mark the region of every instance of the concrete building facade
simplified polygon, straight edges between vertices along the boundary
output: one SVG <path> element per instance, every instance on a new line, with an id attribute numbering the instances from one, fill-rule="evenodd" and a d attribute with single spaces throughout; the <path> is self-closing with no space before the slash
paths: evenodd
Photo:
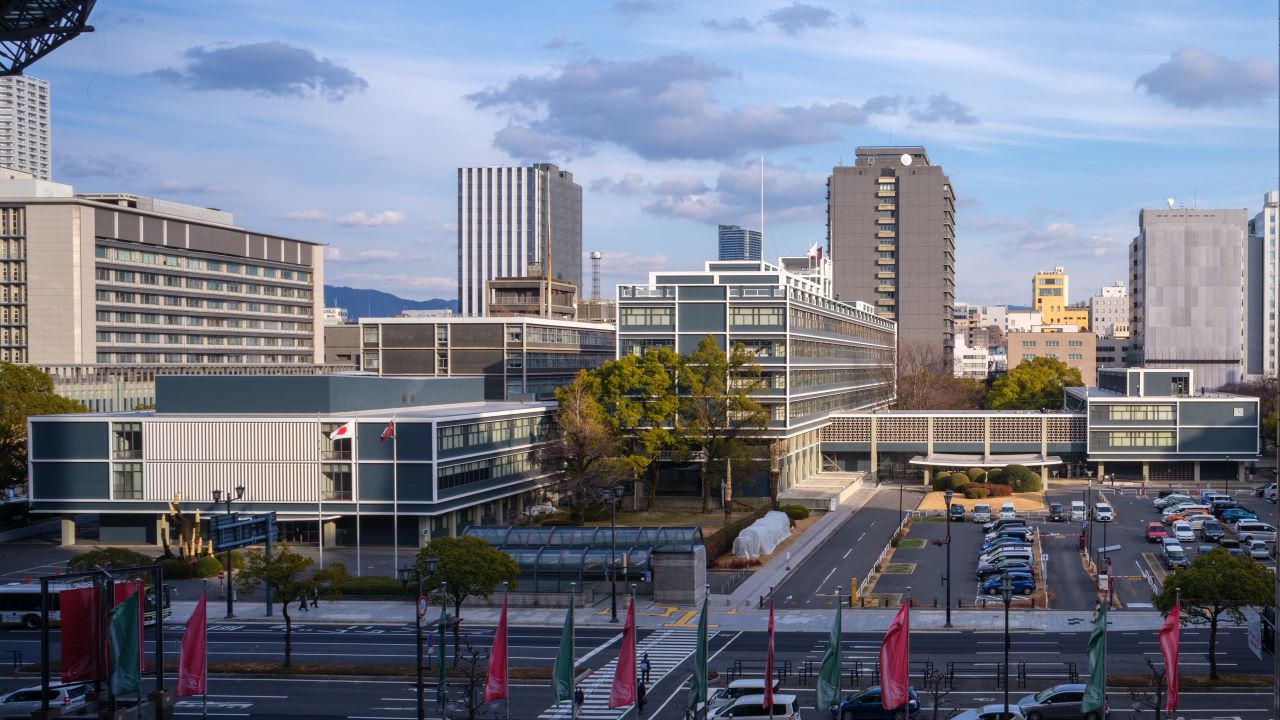
<path id="1" fill-rule="evenodd" d="M 1025 360 L 1037 357 L 1046 357 L 1060 360 L 1070 367 L 1079 370 L 1083 381 L 1087 383 L 1094 383 L 1096 376 L 1096 336 L 1090 332 L 1040 331 L 1042 332 L 1011 332 L 1007 337 L 1008 359 L 1008 368 L 1013 369 Z"/>
<path id="2" fill-rule="evenodd" d="M 323 363 L 323 253 L 316 243 L 253 232 L 235 225 L 230 213 L 128 194 L 77 194 L 68 186 L 8 174 L 0 180 L 0 361 L 46 365 L 94 364 L 99 365 L 294 365 Z"/>
<path id="3" fill-rule="evenodd" d="M 1040 313 L 1044 325 L 1070 325 L 1079 330 L 1089 330 L 1089 311 L 1087 307 L 1069 305 L 1069 279 L 1063 267 L 1058 266 L 1050 271 L 1041 271 L 1034 274 L 1032 282 L 1032 308 Z"/>
<path id="4" fill-rule="evenodd" d="M 1277 377 L 1280 348 L 1280 335 L 1277 331 L 1277 308 L 1280 271 L 1280 251 L 1277 247 L 1277 215 L 1280 210 L 1280 191 L 1270 191 L 1264 197 L 1263 209 L 1249 221 L 1248 253 L 1246 349 L 1246 373 L 1252 376 Z"/>
<path id="5" fill-rule="evenodd" d="M 50 92 L 48 82 L 26 75 L 0 76 L 0 166 L 31 174 L 36 180 L 51 180 L 51 127 Z"/>
<path id="6" fill-rule="evenodd" d="M 1092 296 L 1089 301 L 1089 328 L 1100 338 L 1128 337 L 1129 331 L 1130 314 L 1128 293 L 1123 281 L 1115 281 L 1112 285 L 1100 288 L 1099 292 Z"/>
<path id="7" fill-rule="evenodd" d="M 946 368 L 952 364 L 955 302 L 955 193 L 942 167 L 931 163 L 924 147 L 858 147 L 854 166 L 835 167 L 828 181 L 828 243 L 834 271 L 836 297 L 844 302 L 861 301 L 872 305 L 880 316 L 897 322 L 899 347 L 916 346 L 937 351 Z"/>
<path id="8" fill-rule="evenodd" d="M 572 174 L 549 163 L 522 167 L 471 167 L 458 169 L 458 264 L 459 314 L 465 316 L 484 316 L 487 306 L 485 282 L 495 278 L 541 277 L 573 284 L 582 297 L 582 187 L 574 182 Z"/>
<path id="9" fill-rule="evenodd" d="M 1246 368 L 1246 254 L 1248 227 L 1246 210 L 1180 208 L 1165 210 L 1143 209 L 1139 216 L 1139 233 L 1130 244 L 1131 343 L 1131 364 L 1148 368 L 1194 368 L 1196 381 L 1211 389 L 1243 380 Z"/>
<path id="10" fill-rule="evenodd" d="M 722 261 L 741 260 L 753 260 L 758 261 L 763 259 L 763 237 L 760 231 L 747 229 L 734 225 L 718 225 L 718 259 Z"/>

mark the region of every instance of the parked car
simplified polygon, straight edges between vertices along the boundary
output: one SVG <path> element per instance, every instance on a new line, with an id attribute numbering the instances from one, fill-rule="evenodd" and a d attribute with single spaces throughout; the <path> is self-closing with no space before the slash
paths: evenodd
<path id="1" fill-rule="evenodd" d="M 1266 490 L 1263 495 L 1264 499 L 1271 503 L 1273 505 L 1277 503 L 1277 489 L 1274 485 Z"/>
<path id="2" fill-rule="evenodd" d="M 1161 497 L 1153 499 L 1153 506 L 1157 511 L 1161 511 L 1167 507 L 1182 502 L 1186 502 L 1194 500 L 1191 496 L 1184 494 L 1173 494 Z"/>
<path id="3" fill-rule="evenodd" d="M 849 695 L 837 706 L 832 708 L 832 717 L 838 720 L 905 720 L 919 712 L 920 706 L 918 696 L 913 687 L 908 686 L 908 706 L 906 714 L 902 710 L 886 711 L 881 706 L 881 694 L 879 686 L 874 686 Z"/>
<path id="4" fill-rule="evenodd" d="M 1245 549 L 1249 556 L 1256 559 L 1269 559 L 1272 555 L 1272 551 L 1270 545 L 1264 541 L 1255 539 L 1247 543 Z"/>
<path id="5" fill-rule="evenodd" d="M 1095 521 L 1100 522 L 1112 522 L 1115 518 L 1115 514 L 1113 509 L 1109 504 L 1099 503 L 1094 506 L 1093 513 Z"/>
<path id="6" fill-rule="evenodd" d="M 1023 538 L 1015 536 L 1003 536 L 984 543 L 982 550 L 983 553 L 987 553 L 995 549 L 1003 547 L 1023 547 L 1027 548 L 1031 547 L 1031 543 Z"/>
<path id="7" fill-rule="evenodd" d="M 1084 684 L 1063 684 L 1046 689 L 1037 694 L 1023 697 L 1017 703 L 1026 720 L 1052 720 L 1060 718 L 1068 718 L 1072 720 L 1081 720 L 1081 706 L 1085 689 Z M 1084 720 L 1102 720 L 1101 712 L 1094 711 L 1084 716 Z"/>
<path id="8" fill-rule="evenodd" d="M 1014 576 L 1010 575 L 1010 580 L 1013 586 L 1014 594 L 1029 595 L 1035 591 L 1036 585 L 1033 579 L 1025 576 Z M 984 581 L 981 587 L 981 593 L 993 596 L 1002 594 L 1003 577 L 992 577 Z"/>
<path id="9" fill-rule="evenodd" d="M 765 682 L 763 678 L 751 678 L 732 681 L 727 687 L 716 690 L 708 696 L 708 707 L 717 708 L 731 705 L 738 699 L 746 695 L 762 695 L 765 687 Z M 773 691 L 776 693 L 781 691 L 781 683 L 776 677 L 773 684 Z"/>
<path id="10" fill-rule="evenodd" d="M 953 521 L 963 521 L 965 517 L 966 511 L 962 504 L 954 503 L 950 507 L 950 519 Z"/>
<path id="11" fill-rule="evenodd" d="M 1194 515 L 1186 519 L 1193 531 L 1199 531 L 1204 523 L 1209 522 L 1217 523 L 1217 519 L 1212 516 L 1200 515 Z"/>
<path id="12" fill-rule="evenodd" d="M 1210 505 L 1216 500 L 1227 499 L 1231 498 L 1230 494 L 1209 490 L 1201 493 L 1199 497 L 1201 504 Z"/>
<path id="13" fill-rule="evenodd" d="M 1190 523 L 1184 520 L 1173 523 L 1172 528 L 1172 533 L 1174 538 L 1181 542 L 1190 542 L 1195 540 L 1195 535 Z"/>
<path id="14" fill-rule="evenodd" d="M 1015 572 L 1032 573 L 1033 569 L 1029 561 L 1014 559 L 1009 559 L 983 566 L 979 566 L 976 572 L 976 576 L 978 580 L 984 580 L 993 575 L 1009 572 Z"/>
<path id="15" fill-rule="evenodd" d="M 755 694 L 741 696 L 733 704 L 716 709 L 709 714 L 707 718 L 772 718 L 776 720 L 801 720 L 797 698 L 794 694 L 774 694 L 772 708 L 765 705 L 763 694 Z"/>
<path id="16" fill-rule="evenodd" d="M 1005 528 L 1018 526 L 1023 528 L 1027 525 L 1026 520 L 1021 518 L 999 518 L 984 524 L 983 528 L 984 532 L 997 532 Z"/>
<path id="17" fill-rule="evenodd" d="M 1025 717 L 1017 706 L 1011 704 L 1007 707 L 1001 704 L 990 704 L 974 709 L 966 710 L 952 717 L 951 720 L 1025 720 Z"/>
<path id="18" fill-rule="evenodd" d="M 1162 558 L 1165 565 L 1170 569 L 1183 568 L 1188 567 L 1189 563 L 1185 552 L 1180 544 L 1171 544 L 1167 543 L 1163 545 Z"/>
<path id="19" fill-rule="evenodd" d="M 1064 522 L 1066 519 L 1066 514 L 1063 505 L 1060 503 L 1050 503 L 1047 520 L 1051 522 Z"/>
<path id="20" fill-rule="evenodd" d="M 1155 543 L 1161 542 L 1167 535 L 1164 525 L 1159 522 L 1148 522 L 1146 528 L 1145 537 L 1148 542 Z"/>
<path id="21" fill-rule="evenodd" d="M 1206 521 L 1201 526 L 1199 531 L 1201 539 L 1205 541 L 1220 541 L 1224 536 L 1224 531 L 1222 527 L 1219 523 L 1211 521 Z"/>
<path id="22" fill-rule="evenodd" d="M 991 508 L 989 504 L 975 504 L 974 508 L 971 514 L 972 521 L 976 523 L 988 523 L 991 519 Z"/>
<path id="23" fill-rule="evenodd" d="M 1176 522 L 1181 521 L 1188 521 L 1192 518 L 1198 516 L 1212 517 L 1207 510 L 1194 508 L 1167 515 L 1164 519 L 1165 523 L 1171 525 Z"/>
<path id="24" fill-rule="evenodd" d="M 999 515 L 1001 519 L 1012 519 L 1017 517 L 1016 509 L 1012 502 L 1005 502 L 1001 504 Z"/>
<path id="25" fill-rule="evenodd" d="M 41 686 L 35 685 L 12 691 L 0 697 L 0 717 L 13 718 L 29 718 L 35 712 L 41 709 Z M 50 707 L 59 709 L 64 713 L 84 705 L 89 687 L 83 684 L 52 687 L 47 691 Z"/>
<path id="26" fill-rule="evenodd" d="M 986 564 L 990 564 L 1002 559 L 1011 558 L 1020 558 L 1029 561 L 1032 559 L 1033 555 L 1032 549 L 1028 547 L 1017 547 L 1007 546 L 994 549 L 986 553 L 980 555 L 978 559 L 979 565 Z"/>
<path id="27" fill-rule="evenodd" d="M 1029 541 L 1034 532 L 1031 528 L 1024 526 L 1018 526 L 1014 527 L 1008 527 L 998 531 L 987 533 L 984 537 L 984 542 L 989 542 L 1001 538 L 1017 538 L 1025 541 Z"/>
<path id="28" fill-rule="evenodd" d="M 1242 508 L 1235 508 L 1225 511 L 1219 519 L 1220 522 L 1228 526 L 1233 526 L 1241 520 L 1257 520 L 1257 515 L 1248 509 Z"/>
<path id="29" fill-rule="evenodd" d="M 1210 512 L 1215 516 L 1219 516 L 1228 509 L 1241 507 L 1240 503 L 1235 499 L 1228 498 L 1224 499 L 1215 499 L 1210 504 Z"/>
<path id="30" fill-rule="evenodd" d="M 1228 538 L 1224 537 L 1219 542 L 1220 547 L 1230 550 L 1241 550 L 1241 544 L 1240 540 L 1233 538 Z"/>
<path id="31" fill-rule="evenodd" d="M 1275 482 L 1271 482 L 1255 489 L 1253 493 L 1254 497 L 1265 497 L 1268 491 L 1269 490 L 1274 491 L 1277 486 Z"/>
<path id="32" fill-rule="evenodd" d="M 1209 507 L 1205 505 L 1196 503 L 1180 503 L 1180 504 L 1168 507 L 1162 513 L 1162 522 L 1169 523 L 1174 516 L 1184 516 L 1191 511 L 1198 510 L 1207 514 L 1209 511 Z"/>
<path id="33" fill-rule="evenodd" d="M 1242 520 L 1236 523 L 1234 530 L 1241 542 L 1246 544 L 1252 540 L 1263 540 L 1269 542 L 1275 542 L 1277 538 L 1276 528 L 1268 524 L 1255 520 Z"/>
<path id="34" fill-rule="evenodd" d="M 1087 516 L 1087 507 L 1083 501 L 1072 501 L 1070 504 L 1070 518 L 1072 521 L 1081 522 L 1085 520 Z"/>

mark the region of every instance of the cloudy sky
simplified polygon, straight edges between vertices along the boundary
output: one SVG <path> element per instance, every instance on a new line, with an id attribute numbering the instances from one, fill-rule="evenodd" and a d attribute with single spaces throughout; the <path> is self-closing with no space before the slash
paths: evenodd
<path id="1" fill-rule="evenodd" d="M 85 191 L 127 191 L 231 210 L 243 226 L 327 243 L 329 282 L 382 289 L 413 298 L 456 297 L 456 167 L 553 161 L 570 170 L 584 189 L 584 250 L 605 252 L 606 285 L 643 280 L 647 270 L 696 267 L 715 252 L 716 223 L 758 224 L 758 163 L 765 156 L 768 215 L 766 255 L 795 254 L 825 238 L 825 178 L 859 146 L 922 142 L 958 191 L 958 297 L 975 302 L 1028 303 L 1031 272 L 1066 265 L 1074 301 L 1123 275 L 1139 208 L 1162 206 L 1168 196 L 1188 205 L 1259 209 L 1262 194 L 1277 183 L 1275 8 L 1265 3 L 1188 0 L 934 3 L 879 0 L 836 2 L 633 0 L 586 2 L 386 2 L 186 0 L 180 3 L 115 0 L 100 3 L 91 21 L 98 31 L 75 40 L 29 70 L 53 85 L 55 178 Z"/>

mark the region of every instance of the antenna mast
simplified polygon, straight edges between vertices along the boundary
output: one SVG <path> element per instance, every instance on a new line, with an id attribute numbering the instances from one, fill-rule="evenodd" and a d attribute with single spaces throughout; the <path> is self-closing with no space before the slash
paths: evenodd
<path id="1" fill-rule="evenodd" d="M 764 248 L 765 220 L 765 203 L 764 156 L 762 154 L 760 168 L 760 225 L 761 247 L 761 260 L 765 259 Z"/>
<path id="2" fill-rule="evenodd" d="M 601 297 L 601 275 L 602 253 L 598 251 L 593 251 L 590 255 L 592 270 L 592 300 L 598 301 Z"/>

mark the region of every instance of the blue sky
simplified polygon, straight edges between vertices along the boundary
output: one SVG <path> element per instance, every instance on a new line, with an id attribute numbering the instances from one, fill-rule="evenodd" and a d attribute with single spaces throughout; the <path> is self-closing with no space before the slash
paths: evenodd
<path id="1" fill-rule="evenodd" d="M 328 282 L 381 289 L 412 298 L 456 297 L 456 167 L 552 161 L 571 171 L 584 188 L 584 250 L 605 252 L 605 285 L 644 280 L 648 270 L 696 267 L 715 251 L 716 223 L 758 224 L 758 162 L 766 156 L 767 255 L 794 254 L 825 238 L 825 178 L 858 145 L 923 142 L 958 191 L 958 296 L 978 303 L 1028 303 L 1031 272 L 1061 264 L 1070 272 L 1072 301 L 1123 277 L 1139 208 L 1178 203 L 1256 210 L 1277 176 L 1277 76 L 1275 7 L 1261 2 L 843 2 L 440 2 L 147 2 L 100 2 L 91 22 L 98 30 L 73 41 L 28 71 L 53 83 L 54 178 L 84 191 L 127 191 L 231 210 L 245 227 L 328 243 Z"/>

